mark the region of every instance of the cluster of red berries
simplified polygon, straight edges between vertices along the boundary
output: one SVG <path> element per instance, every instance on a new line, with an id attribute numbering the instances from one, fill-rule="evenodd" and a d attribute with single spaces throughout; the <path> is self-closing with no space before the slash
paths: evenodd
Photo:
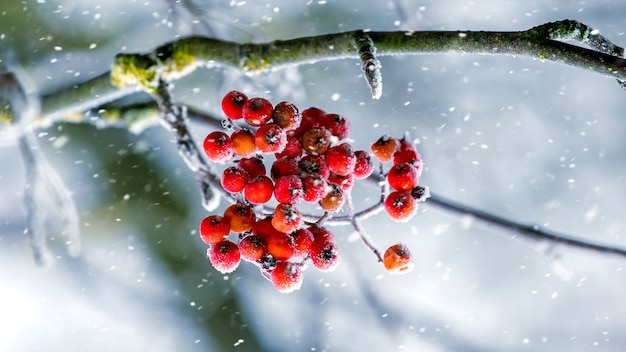
<path id="1" fill-rule="evenodd" d="M 356 179 L 365 179 L 373 173 L 374 166 L 369 153 L 363 150 L 354 150 L 346 140 L 350 131 L 350 122 L 343 116 L 312 107 L 300 112 L 292 102 L 282 102 L 274 106 L 264 98 L 248 98 L 243 92 L 231 91 L 222 99 L 222 109 L 227 118 L 223 124 L 229 131 L 213 131 L 206 136 L 203 146 L 207 157 L 214 162 L 231 164 L 223 170 L 221 181 L 223 189 L 235 196 L 236 203 L 228 207 L 222 215 L 211 215 L 202 220 L 199 233 L 203 241 L 210 245 L 207 254 L 214 268 L 223 273 L 234 272 L 242 259 L 253 263 L 260 267 L 262 273 L 280 292 L 290 292 L 300 288 L 303 279 L 302 272 L 304 265 L 310 261 L 314 267 L 322 271 L 333 271 L 339 263 L 340 255 L 334 235 L 320 224 L 306 224 L 298 206 L 302 202 L 316 204 L 327 212 L 335 212 L 341 209 Z M 403 145 L 409 143 L 388 138 L 384 141 L 395 141 L 398 145 L 390 149 L 391 142 L 371 150 L 382 161 L 379 155 L 383 149 L 398 159 L 398 165 L 405 163 L 413 170 L 413 183 L 406 180 L 412 177 L 405 171 L 398 171 L 396 176 L 388 176 L 393 187 L 411 193 L 416 186 L 421 161 L 416 151 L 414 157 L 404 156 L 404 150 L 416 150 Z M 404 271 L 412 265 L 410 253 L 403 245 L 395 245 L 385 252 L 384 266 L 391 272 Z M 263 216 L 262 206 L 273 198 L 277 203 L 271 215 Z M 396 219 L 403 219 L 407 217 L 393 215 L 407 210 L 398 210 L 389 213 Z M 268 172 L 264 161 L 269 158 L 274 159 Z M 236 242 L 229 239 L 231 233 L 238 234 Z M 399 204 L 399 199 L 390 203 Z"/>
<path id="2" fill-rule="evenodd" d="M 384 208 L 391 218 L 399 222 L 405 222 L 409 220 L 416 214 L 418 206 L 418 202 L 423 201 L 428 197 L 427 191 L 425 188 L 418 185 L 423 166 L 421 157 L 414 144 L 406 140 L 406 138 L 399 139 L 384 135 L 371 145 L 371 150 L 378 160 L 383 163 L 391 161 L 393 164 L 387 174 L 387 182 L 392 190 L 386 197 L 384 201 Z"/>

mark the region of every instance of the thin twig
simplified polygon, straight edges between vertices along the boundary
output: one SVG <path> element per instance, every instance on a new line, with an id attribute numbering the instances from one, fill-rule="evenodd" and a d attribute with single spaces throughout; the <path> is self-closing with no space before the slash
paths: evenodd
<path id="1" fill-rule="evenodd" d="M 548 230 L 542 229 L 537 225 L 530 225 L 521 223 L 502 217 L 465 205 L 459 203 L 431 193 L 430 197 L 426 203 L 435 207 L 463 216 L 469 216 L 479 221 L 484 225 L 493 227 L 513 233 L 514 235 L 528 240 L 537 241 L 549 241 L 556 244 L 562 244 L 571 247 L 597 253 L 616 255 L 622 257 L 626 257 L 626 249 L 615 246 L 602 244 L 585 240 L 568 235 Z"/>

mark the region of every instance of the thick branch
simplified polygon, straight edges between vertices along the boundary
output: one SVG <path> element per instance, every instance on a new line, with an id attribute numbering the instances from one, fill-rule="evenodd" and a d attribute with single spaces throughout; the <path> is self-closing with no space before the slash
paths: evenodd
<path id="1" fill-rule="evenodd" d="M 188 37 L 164 45 L 147 54 L 121 54 L 117 56 L 110 72 L 66 90 L 43 97 L 43 114 L 45 118 L 56 118 L 73 110 L 82 111 L 135 92 L 139 85 L 150 92 L 157 89 L 159 79 L 171 81 L 181 78 L 201 66 L 228 66 L 251 72 L 278 68 L 282 66 L 348 58 L 360 58 L 359 45 L 355 51 L 356 38 L 363 37 L 363 31 L 355 31 L 255 44 L 242 44 L 201 37 Z M 626 61 L 620 54 L 624 51 L 579 22 L 567 20 L 540 25 L 525 31 L 513 32 L 459 31 L 381 32 L 366 32 L 367 36 L 373 44 L 371 50 L 375 49 L 378 56 L 393 55 L 451 54 L 475 54 L 490 55 L 499 54 L 531 57 L 566 64 L 607 75 L 620 80 L 626 80 Z M 564 43 L 564 39 L 577 40 L 598 50 L 593 50 Z M 119 91 L 115 86 L 124 88 Z M 113 85 L 108 83 L 109 77 Z"/>

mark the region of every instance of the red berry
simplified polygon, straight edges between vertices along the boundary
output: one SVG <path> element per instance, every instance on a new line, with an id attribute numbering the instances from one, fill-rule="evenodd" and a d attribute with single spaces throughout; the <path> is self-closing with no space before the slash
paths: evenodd
<path id="1" fill-rule="evenodd" d="M 273 184 L 270 178 L 266 176 L 258 176 L 251 181 L 245 186 L 244 191 L 244 196 L 249 203 L 256 204 L 263 204 L 269 201 L 273 193 Z"/>
<path id="2" fill-rule="evenodd" d="M 387 196 L 384 201 L 384 208 L 385 210 L 391 218 L 399 222 L 405 222 L 409 220 L 413 217 L 416 212 L 417 208 L 417 204 L 414 198 L 410 194 L 409 192 L 403 191 L 394 191 Z"/>
<path id="3" fill-rule="evenodd" d="M 301 115 L 302 119 L 299 127 L 293 131 L 293 135 L 299 136 L 311 128 L 320 126 L 320 121 L 323 116 L 326 115 L 326 112 L 320 109 L 312 107 L 302 111 Z"/>
<path id="4" fill-rule="evenodd" d="M 219 131 L 214 131 L 207 135 L 204 141 L 203 146 L 206 154 L 209 159 L 216 162 L 223 162 L 228 160 L 232 158 L 234 153 L 234 149 L 232 140 L 226 133 Z"/>
<path id="5" fill-rule="evenodd" d="M 269 252 L 272 256 L 278 260 L 286 260 L 290 259 L 293 255 L 295 251 L 291 237 L 285 233 L 278 231 L 276 231 L 271 234 L 267 240 L 267 247 Z"/>
<path id="6" fill-rule="evenodd" d="M 305 174 L 318 174 L 325 179 L 329 177 L 330 173 L 330 170 L 323 156 L 315 155 L 304 155 L 298 163 L 299 170 Z"/>
<path id="7" fill-rule="evenodd" d="M 284 149 L 279 153 L 275 153 L 275 158 L 279 159 L 287 157 L 294 158 L 300 157 L 302 153 L 302 146 L 298 138 L 291 136 L 287 136 L 287 142 Z"/>
<path id="8" fill-rule="evenodd" d="M 314 236 L 310 254 L 312 263 L 319 271 L 327 272 L 335 270 L 340 262 L 340 253 L 334 237 L 329 231 L 324 228 L 316 226 L 312 226 L 308 228 Z"/>
<path id="9" fill-rule="evenodd" d="M 302 148 L 306 153 L 315 155 L 319 155 L 323 154 L 327 151 L 331 144 L 331 134 L 326 128 L 322 127 L 316 128 L 314 127 L 303 133 L 300 138 L 301 142 Z"/>
<path id="10" fill-rule="evenodd" d="M 209 259 L 215 269 L 223 274 L 233 272 L 238 267 L 241 258 L 238 245 L 229 240 L 224 240 L 211 246 L 207 252 Z"/>
<path id="11" fill-rule="evenodd" d="M 387 179 L 391 188 L 398 191 L 409 191 L 415 186 L 418 181 L 418 173 L 415 167 L 408 163 L 403 163 L 399 164 L 396 164 L 390 168 Z"/>
<path id="12" fill-rule="evenodd" d="M 221 184 L 224 189 L 225 190 L 231 193 L 237 193 L 243 190 L 248 182 L 249 175 L 246 171 L 241 168 L 237 166 L 233 166 L 226 168 L 223 172 L 221 180 Z"/>
<path id="13" fill-rule="evenodd" d="M 403 244 L 399 243 L 390 247 L 384 252 L 383 259 L 383 263 L 386 270 L 391 273 L 396 274 L 401 274 L 406 273 L 412 270 L 414 266 L 412 256 L 408 248 Z"/>
<path id="14" fill-rule="evenodd" d="M 318 202 L 326 195 L 327 183 L 326 179 L 320 175 L 316 173 L 307 174 L 302 178 L 303 194 L 303 199 L 304 201 L 313 203 Z"/>
<path id="15" fill-rule="evenodd" d="M 300 126 L 302 118 L 295 104 L 288 102 L 279 102 L 274 108 L 272 115 L 272 120 L 278 125 L 284 129 L 288 131 L 293 130 Z"/>
<path id="16" fill-rule="evenodd" d="M 238 233 L 242 233 L 251 230 L 253 226 L 256 221 L 256 215 L 251 207 L 238 203 L 228 206 L 225 211 L 223 217 L 229 222 L 231 231 Z"/>
<path id="17" fill-rule="evenodd" d="M 339 175 L 345 176 L 353 172 L 355 167 L 356 162 L 356 158 L 352 149 L 349 143 L 343 143 L 336 146 L 330 148 L 324 155 L 325 160 L 330 170 L 331 171 Z"/>
<path id="18" fill-rule="evenodd" d="M 371 145 L 371 149 L 373 153 L 378 159 L 381 162 L 386 162 L 391 160 L 394 154 L 399 147 L 399 141 L 396 139 L 387 135 L 383 135 L 385 136 L 380 137 L 376 142 Z"/>
<path id="19" fill-rule="evenodd" d="M 248 124 L 255 127 L 261 126 L 270 120 L 272 115 L 273 109 L 272 105 L 267 99 L 261 98 L 251 98 L 243 105 L 242 114 L 243 117 Z"/>
<path id="20" fill-rule="evenodd" d="M 394 153 L 393 158 L 393 162 L 394 164 L 405 163 L 409 163 L 413 165 L 418 165 L 421 163 L 421 159 L 419 155 L 416 151 L 412 150 L 399 150 Z"/>
<path id="21" fill-rule="evenodd" d="M 360 180 L 368 177 L 372 174 L 374 169 L 374 165 L 369 154 L 363 150 L 355 151 L 356 162 L 354 172 L 353 174 L 355 178 Z"/>
<path id="22" fill-rule="evenodd" d="M 302 182 L 298 176 L 294 175 L 289 175 L 285 176 L 282 176 L 276 179 L 274 187 L 274 196 L 276 200 L 280 203 L 291 204 L 295 204 L 299 203 L 302 199 L 303 195 L 303 187 Z"/>
<path id="23" fill-rule="evenodd" d="M 354 178 L 353 174 L 349 174 L 344 176 L 338 175 L 334 173 L 331 173 L 328 178 L 328 183 L 334 184 L 340 186 L 342 190 L 346 191 L 350 191 L 352 188 L 354 184 Z"/>
<path id="24" fill-rule="evenodd" d="M 286 204 L 280 203 L 275 209 L 271 222 L 274 228 L 279 231 L 286 233 L 290 233 L 300 228 L 304 223 L 302 215 L 294 206 Z"/>
<path id="25" fill-rule="evenodd" d="M 301 270 L 298 264 L 293 263 L 286 261 L 279 261 L 271 272 L 270 275 L 270 279 L 274 287 L 281 293 L 289 293 L 300 289 L 303 282 L 303 278 Z"/>
<path id="26" fill-rule="evenodd" d="M 254 135 L 253 133 L 246 129 L 240 129 L 235 131 L 231 134 L 231 138 L 233 145 L 234 153 L 240 156 L 244 157 L 248 157 L 252 155 L 256 152 L 256 147 Z"/>
<path id="27" fill-rule="evenodd" d="M 287 139 L 285 131 L 279 126 L 273 123 L 268 123 L 263 125 L 256 131 L 255 136 L 255 143 L 259 150 L 264 153 L 279 153 L 283 151 L 287 143 Z"/>
<path id="28" fill-rule="evenodd" d="M 257 177 L 266 175 L 266 169 L 265 165 L 261 156 L 257 156 L 259 157 L 245 158 L 240 160 L 237 165 L 243 169 L 248 173 L 250 178 L 253 179 Z"/>
<path id="29" fill-rule="evenodd" d="M 255 235 L 247 235 L 239 241 L 238 245 L 240 253 L 242 259 L 252 262 L 258 262 L 265 256 L 269 253 L 266 244 L 264 240 Z"/>
<path id="30" fill-rule="evenodd" d="M 248 97 L 244 93 L 237 91 L 231 91 L 225 95 L 221 102 L 221 106 L 224 113 L 229 119 L 236 120 L 242 118 L 242 109 L 244 105 L 248 100 Z"/>
<path id="31" fill-rule="evenodd" d="M 272 219 L 273 218 L 269 217 L 268 218 L 262 219 L 258 221 L 253 225 L 252 232 L 254 234 L 263 240 L 267 240 L 272 233 L 276 230 L 272 224 Z"/>
<path id="32" fill-rule="evenodd" d="M 330 183 L 330 189 L 325 195 L 319 202 L 320 207 L 324 210 L 328 212 L 335 212 L 339 210 L 343 205 L 345 201 L 345 193 L 341 187 Z"/>
<path id="33" fill-rule="evenodd" d="M 346 139 L 350 133 L 351 127 L 349 120 L 342 116 L 337 114 L 326 114 L 321 118 L 320 125 L 330 131 L 330 133 L 334 136 L 340 141 Z"/>
<path id="34" fill-rule="evenodd" d="M 200 236 L 203 241 L 208 244 L 214 244 L 219 242 L 225 239 L 229 235 L 230 229 L 230 223 L 225 219 L 221 216 L 217 215 L 211 215 L 206 217 L 201 221 L 199 230 Z"/>
<path id="35" fill-rule="evenodd" d="M 293 255 L 292 260 L 302 260 L 306 258 L 310 252 L 312 246 L 313 240 L 313 235 L 308 229 L 304 228 L 300 228 L 290 234 L 292 241 L 294 249 L 295 250 Z"/>
<path id="36" fill-rule="evenodd" d="M 293 158 L 288 157 L 286 158 L 277 159 L 272 165 L 270 172 L 272 179 L 276 180 L 282 176 L 294 175 L 299 171 L 297 159 Z"/>

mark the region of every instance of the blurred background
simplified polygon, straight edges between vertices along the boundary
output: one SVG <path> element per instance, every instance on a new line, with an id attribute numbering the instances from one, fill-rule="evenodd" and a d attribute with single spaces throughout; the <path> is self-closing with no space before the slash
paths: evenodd
<path id="1" fill-rule="evenodd" d="M 389 276 L 349 227 L 332 227 L 342 248 L 343 262 L 332 274 L 307 269 L 301 291 L 281 295 L 247 262 L 231 275 L 219 275 L 205 257 L 206 248 L 197 235 L 198 224 L 205 215 L 194 177 L 178 155 L 171 133 L 157 125 L 135 135 L 124 129 L 98 129 L 92 125 L 59 123 L 37 132 L 41 150 L 68 187 L 79 210 L 83 252 L 77 259 L 68 256 L 61 236 L 47 239 L 56 260 L 49 269 L 36 266 L 25 235 L 26 211 L 23 202 L 25 172 L 17 144 L 1 133 L 0 175 L 0 350 L 9 351 L 230 351 L 591 351 L 623 351 L 626 346 L 626 306 L 626 259 L 520 240 L 510 233 L 478 226 L 469 218 L 461 218 L 424 203 L 414 220 L 400 225 L 381 213 L 363 223 L 368 233 L 381 249 L 400 241 L 410 246 L 416 261 L 415 269 L 405 276 Z M 228 68 L 205 69 L 175 83 L 175 101 L 218 115 L 220 98 L 232 88 L 276 102 L 290 99 L 302 109 L 313 105 L 351 119 L 353 145 L 363 150 L 384 133 L 401 137 L 407 130 L 417 142 L 426 166 L 420 182 L 437 194 L 499 215 L 598 242 L 626 248 L 624 205 L 626 197 L 626 127 L 622 121 L 626 94 L 612 79 L 578 69 L 523 57 L 434 55 L 381 58 L 385 92 L 380 100 L 372 100 L 356 60 L 321 62 L 250 76 Z M 592 26 L 619 45 L 626 46 L 626 3 L 619 1 L 344 1 L 322 0 L 292 1 L 77 1 L 40 0 L 0 3 L 0 56 L 21 64 L 41 94 L 48 94 L 106 72 L 116 52 L 145 52 L 177 37 L 196 34 L 240 42 L 260 42 L 359 29 L 390 30 L 520 30 L 551 21 L 573 18 Z M 375 203 L 378 190 L 358 185 L 353 190 L 358 205 Z M 211 130 L 209 126 L 191 123 L 192 132 L 199 140 Z"/>

